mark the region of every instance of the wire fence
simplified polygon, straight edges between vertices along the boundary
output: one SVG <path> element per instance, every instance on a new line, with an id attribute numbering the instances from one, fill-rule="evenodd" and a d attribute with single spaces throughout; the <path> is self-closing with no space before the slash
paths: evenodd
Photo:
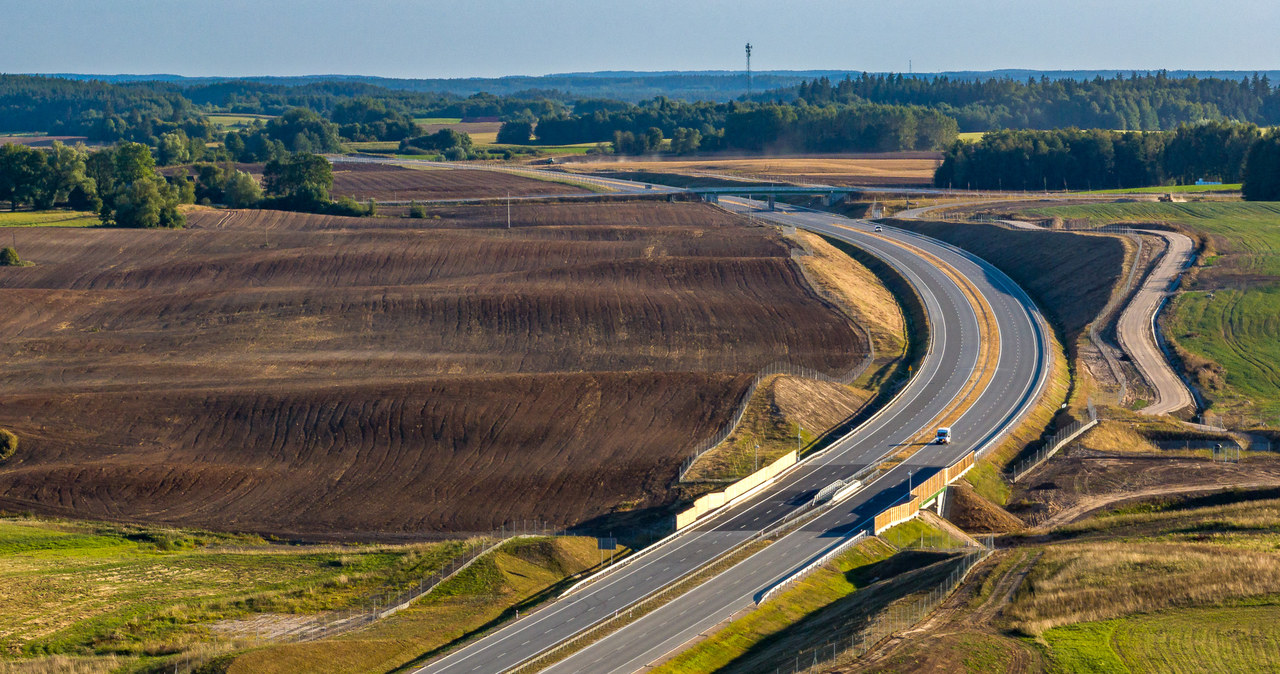
<path id="1" fill-rule="evenodd" d="M 1016 482 L 1071 441 L 1075 439 L 1080 433 L 1097 424 L 1098 420 L 1097 412 L 1091 400 L 1087 402 L 1087 418 L 1075 421 L 1062 428 L 1044 442 L 1040 448 L 1013 466 L 1009 471 L 1011 481 Z"/>
<path id="2" fill-rule="evenodd" d="M 260 640 L 275 642 L 300 642 L 330 637 L 360 628 L 392 614 L 419 600 L 472 565 L 476 560 L 516 539 L 536 537 L 578 535 L 568 530 L 557 529 L 539 520 L 530 520 L 503 526 L 498 530 L 476 536 L 467 541 L 462 552 L 449 560 L 447 564 L 409 586 L 377 593 L 363 598 L 357 606 L 345 610 L 324 612 L 304 621 L 293 621 L 282 627 L 267 627 L 270 633 L 264 636 L 259 626 L 252 636 Z"/>
<path id="3" fill-rule="evenodd" d="M 860 657 L 885 640 L 916 625 L 928 616 L 959 587 L 973 567 L 988 557 L 994 550 L 989 547 L 969 548 L 957 565 L 944 580 L 916 599 L 892 604 L 870 624 L 858 629 L 856 625 L 865 624 L 862 620 L 854 619 L 832 630 L 832 635 L 825 642 L 798 652 L 791 662 L 776 667 L 774 674 L 799 674 L 816 671 L 837 659 L 852 659 Z"/>

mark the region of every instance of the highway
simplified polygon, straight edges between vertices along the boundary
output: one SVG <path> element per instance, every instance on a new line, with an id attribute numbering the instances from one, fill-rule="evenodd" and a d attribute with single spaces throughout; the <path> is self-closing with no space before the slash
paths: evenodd
<path id="1" fill-rule="evenodd" d="M 972 407 L 952 425 L 957 440 L 951 445 L 925 445 L 910 459 L 836 507 L 709 582 L 551 668 L 555 672 L 628 672 L 638 670 L 754 600 L 754 596 L 856 531 L 867 528 L 874 514 L 905 497 L 910 483 L 924 479 L 970 450 L 992 445 L 1028 411 L 1047 380 L 1049 363 L 1045 323 L 1028 297 L 1001 272 L 963 251 L 920 235 L 886 227 L 884 234 L 872 234 L 870 224 L 788 206 L 776 212 L 759 212 L 759 202 L 722 198 L 723 207 L 847 240 L 878 256 L 906 276 L 924 301 L 930 326 L 930 349 L 910 383 L 882 412 L 759 494 L 715 516 L 594 583 L 421 668 L 417 672 L 500 672 L 612 615 L 801 507 L 819 489 L 875 463 L 929 427 L 966 386 L 979 357 L 978 319 L 956 283 L 925 258 L 892 242 L 906 242 L 938 257 L 969 278 L 993 309 L 999 330 L 1000 353 L 995 376 Z"/>

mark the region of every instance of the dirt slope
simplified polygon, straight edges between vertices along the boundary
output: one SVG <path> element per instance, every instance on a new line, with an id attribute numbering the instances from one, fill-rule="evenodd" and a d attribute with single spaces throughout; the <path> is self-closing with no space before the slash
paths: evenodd
<path id="1" fill-rule="evenodd" d="M 1030 294 L 1063 331 L 1064 344 L 1074 359 L 1076 339 L 1107 304 L 1116 284 L 1122 282 L 1124 251 L 1123 244 L 1113 238 L 1056 231 L 1009 229 L 994 225 L 912 220 L 893 220 L 892 224 L 943 240 L 965 249 L 989 261 L 1007 274 Z"/>
<path id="2" fill-rule="evenodd" d="M 377 535 L 490 529 L 506 522 L 538 517 L 569 525 L 624 507 L 658 506 L 690 445 L 722 425 L 755 370 L 781 357 L 828 371 L 845 370 L 866 351 L 857 332 L 807 288 L 777 235 L 700 204 L 517 205 L 508 231 L 503 208 L 470 207 L 439 211 L 441 220 L 357 219 L 272 212 L 196 211 L 184 231 L 42 229 L 22 231 L 24 255 L 37 264 L 0 273 L 0 331 L 6 366 L 0 372 L 0 424 L 21 436 L 22 451 L 0 466 L 0 507 L 285 533 Z"/>

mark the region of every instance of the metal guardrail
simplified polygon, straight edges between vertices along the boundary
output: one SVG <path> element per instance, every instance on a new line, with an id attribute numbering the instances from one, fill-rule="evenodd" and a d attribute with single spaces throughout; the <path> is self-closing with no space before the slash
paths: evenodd
<path id="1" fill-rule="evenodd" d="M 756 602 L 758 606 L 812 573 L 835 557 L 844 552 L 854 545 L 866 539 L 867 535 L 865 531 L 861 531 L 854 536 L 847 539 L 820 557 L 776 584 L 760 595 Z"/>
<path id="2" fill-rule="evenodd" d="M 1088 418 L 1084 420 L 1077 420 L 1058 431 L 1046 441 L 1042 447 L 1013 467 L 1009 472 L 1011 481 L 1016 482 L 1072 441 L 1082 433 L 1098 423 L 1098 415 L 1091 400 L 1087 404 Z"/>

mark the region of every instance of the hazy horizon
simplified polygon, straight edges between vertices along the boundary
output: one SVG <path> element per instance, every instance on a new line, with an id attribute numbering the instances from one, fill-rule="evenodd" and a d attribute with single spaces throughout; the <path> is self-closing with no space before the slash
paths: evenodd
<path id="1" fill-rule="evenodd" d="M 256 3 L 240 0 L 196 4 L 141 0 L 102 3 L 79 0 L 49 0 L 40 3 L 0 0 L 8 25 L 17 27 L 0 46 L 0 69 L 5 72 L 101 74 L 170 74 L 191 77 L 244 77 L 338 75 L 407 78 L 483 78 L 611 71 L 657 72 L 743 69 L 743 43 L 754 44 L 753 68 L 760 71 L 839 70 L 883 72 L 1122 70 L 1268 71 L 1280 65 L 1280 45 L 1270 37 L 1280 17 L 1280 5 L 1254 0 L 1236 3 L 1231 12 L 1207 11 L 1203 3 L 1168 2 L 1152 15 L 1149 4 L 1128 0 L 1067 3 L 921 0 L 909 6 L 818 0 L 788 4 L 785 13 L 765 0 L 690 3 L 661 0 L 642 5 L 574 0 L 523 3 L 507 0 L 455 3 L 378 0 L 356 4 L 335 1 Z"/>

